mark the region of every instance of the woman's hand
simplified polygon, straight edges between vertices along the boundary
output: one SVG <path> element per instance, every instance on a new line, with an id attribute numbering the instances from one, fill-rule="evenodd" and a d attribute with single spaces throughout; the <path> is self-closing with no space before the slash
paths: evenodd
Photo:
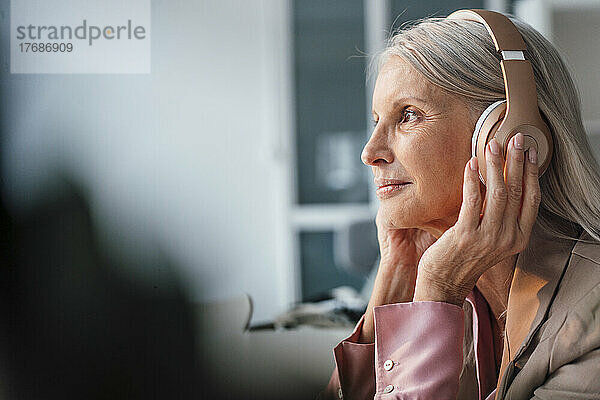
<path id="1" fill-rule="evenodd" d="M 406 229 L 398 229 L 388 226 L 382 217 L 379 211 L 376 218 L 377 231 L 381 257 L 371 297 L 365 313 L 365 318 L 359 339 L 360 343 L 374 343 L 374 330 L 373 307 L 388 304 L 411 301 L 413 298 L 419 260 L 427 248 L 436 240 L 434 236 L 425 231 L 416 228 Z"/>
<path id="2" fill-rule="evenodd" d="M 472 158 L 467 164 L 464 171 L 463 200 L 458 219 L 455 225 L 446 231 L 423 255 L 419 263 L 414 297 L 413 301 L 443 301 L 461 306 L 481 275 L 488 269 L 505 259 L 524 250 L 528 243 L 531 231 L 536 218 L 541 197 L 538 176 L 537 154 L 534 149 L 529 149 L 527 158 L 522 148 L 523 138 L 522 134 L 518 134 L 510 140 L 507 152 L 506 171 L 506 184 L 504 177 L 504 162 L 499 151 L 500 147 L 494 138 L 486 147 L 487 177 L 487 188 L 485 196 L 485 209 L 482 216 L 482 201 L 479 184 L 477 158 Z"/>

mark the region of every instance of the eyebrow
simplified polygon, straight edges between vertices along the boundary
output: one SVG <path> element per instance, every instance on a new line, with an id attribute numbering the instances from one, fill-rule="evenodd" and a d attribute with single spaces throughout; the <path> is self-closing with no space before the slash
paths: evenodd
<path id="1" fill-rule="evenodd" d="M 396 109 L 399 105 L 404 104 L 409 100 L 415 100 L 421 103 L 427 103 L 426 101 L 418 97 L 408 96 L 407 97 L 403 97 L 395 100 L 393 104 L 393 109 Z M 375 112 L 374 107 L 372 110 L 372 114 L 376 113 Z"/>

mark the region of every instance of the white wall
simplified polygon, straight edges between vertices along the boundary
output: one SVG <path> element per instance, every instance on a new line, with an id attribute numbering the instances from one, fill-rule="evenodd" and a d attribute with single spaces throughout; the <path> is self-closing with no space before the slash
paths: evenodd
<path id="1" fill-rule="evenodd" d="M 586 120 L 600 121 L 600 109 L 598 105 L 600 101 L 600 70 L 598 66 L 600 62 L 600 43 L 596 40 L 600 35 L 600 26 L 597 21 L 600 16 L 600 2 L 594 7 L 588 7 L 579 9 L 575 7 L 555 10 L 553 14 L 553 39 L 566 59 L 567 64 L 572 68 L 576 84 L 580 92 L 582 104 L 582 117 Z"/>
<path id="2" fill-rule="evenodd" d="M 289 238 L 285 235 L 288 167 L 286 154 L 286 100 L 280 97 L 289 83 L 280 82 L 285 45 L 285 34 L 272 35 L 285 29 L 285 2 L 274 0 L 179 1 L 152 0 L 152 74 L 145 75 L 9 75 L 9 93 L 7 131 L 10 135 L 3 152 L 8 175 L 6 184 L 13 199 L 13 206 L 24 207 L 42 191 L 58 168 L 65 168 L 91 191 L 94 216 L 106 231 L 105 238 L 150 264 L 161 250 L 180 269 L 183 281 L 192 298 L 203 301 L 225 299 L 248 292 L 255 301 L 254 321 L 265 320 L 282 311 L 291 299 L 289 276 Z M 153 272 L 136 266 L 135 276 L 156 277 Z"/>

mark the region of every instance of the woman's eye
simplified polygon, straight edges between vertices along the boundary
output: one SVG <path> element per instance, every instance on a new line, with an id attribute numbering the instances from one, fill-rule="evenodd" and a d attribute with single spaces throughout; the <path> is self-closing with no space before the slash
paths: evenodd
<path id="1" fill-rule="evenodd" d="M 416 113 L 416 112 L 406 109 L 402 111 L 402 118 L 401 122 L 411 122 L 416 118 L 418 117 Z M 411 116 L 415 118 L 410 118 Z"/>
<path id="2" fill-rule="evenodd" d="M 402 110 L 402 118 L 399 123 L 412 122 L 417 119 L 418 119 L 418 115 L 415 111 L 407 109 Z M 374 128 L 378 125 L 378 120 L 372 119 L 372 127 Z"/>

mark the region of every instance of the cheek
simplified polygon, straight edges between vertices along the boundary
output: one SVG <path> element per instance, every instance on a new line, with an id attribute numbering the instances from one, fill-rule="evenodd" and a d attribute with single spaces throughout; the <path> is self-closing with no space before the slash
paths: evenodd
<path id="1" fill-rule="evenodd" d="M 442 138 L 441 139 L 424 142 L 414 143 L 409 149 L 411 153 L 406 155 L 410 158 L 411 173 L 419 183 L 433 185 L 439 188 L 447 185 L 456 186 L 457 182 L 461 185 L 463 176 L 463 169 L 470 157 L 470 149 L 466 149 L 459 143 L 455 140 Z"/>
<path id="2" fill-rule="evenodd" d="M 422 201 L 429 208 L 438 212 L 453 211 L 462 203 L 462 188 L 464 172 L 464 168 L 470 157 L 470 150 L 455 140 L 443 139 L 430 143 L 421 143 L 413 145 L 413 151 L 415 155 L 413 165 L 414 169 L 412 172 L 417 184 L 417 189 Z"/>

